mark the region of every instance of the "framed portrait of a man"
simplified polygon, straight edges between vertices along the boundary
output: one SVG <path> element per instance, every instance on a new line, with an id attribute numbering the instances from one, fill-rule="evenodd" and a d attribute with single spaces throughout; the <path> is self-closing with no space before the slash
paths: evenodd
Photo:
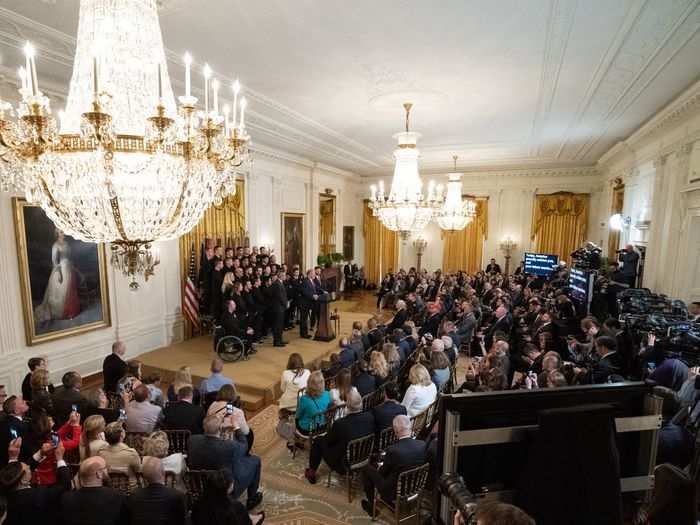
<path id="1" fill-rule="evenodd" d="M 75 239 L 58 229 L 39 206 L 33 205 L 21 198 L 14 198 L 13 202 L 20 283 L 27 345 L 33 345 L 111 326 L 106 268 L 105 250 L 103 245 L 83 242 Z"/>
<path id="2" fill-rule="evenodd" d="M 303 276 L 305 271 L 304 260 L 304 214 L 283 212 L 281 215 L 281 235 L 283 259 L 281 262 L 286 263 L 290 271 L 296 265 L 298 265 Z"/>

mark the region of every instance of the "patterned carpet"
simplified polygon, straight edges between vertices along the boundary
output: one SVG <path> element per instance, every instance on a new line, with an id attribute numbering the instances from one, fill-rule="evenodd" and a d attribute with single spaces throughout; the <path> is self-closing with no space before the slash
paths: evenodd
<path id="1" fill-rule="evenodd" d="M 363 496 L 361 484 L 356 480 L 353 502 L 348 504 L 346 483 L 342 477 L 334 474 L 331 478 L 331 488 L 326 486 L 328 469 L 323 463 L 319 471 L 319 482 L 315 485 L 309 484 L 304 477 L 304 470 L 308 463 L 308 451 L 298 451 L 295 460 L 286 447 L 284 441 L 274 432 L 278 419 L 276 405 L 271 405 L 256 415 L 248 422 L 255 433 L 254 453 L 262 458 L 262 481 L 264 496 L 264 507 L 267 517 L 265 522 L 277 525 L 356 525 L 387 522 L 381 518 L 373 523 L 359 505 Z"/>

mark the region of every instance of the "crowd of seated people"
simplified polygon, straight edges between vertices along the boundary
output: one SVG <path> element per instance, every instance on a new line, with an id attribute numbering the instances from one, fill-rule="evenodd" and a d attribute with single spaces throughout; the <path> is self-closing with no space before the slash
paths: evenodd
<path id="1" fill-rule="evenodd" d="M 197 389 L 192 383 L 189 369 L 182 367 L 173 386 L 176 392 L 164 396 L 157 375 L 142 379 L 140 362 L 123 360 L 126 347 L 117 342 L 103 365 L 104 386 L 84 393 L 81 375 L 74 371 L 64 374 L 61 386 L 54 388 L 48 381 L 47 361 L 42 358 L 32 358 L 28 363 L 30 371 L 24 385 L 31 401 L 27 402 L 22 396 L 10 395 L 5 398 L 0 416 L 0 523 L 35 525 L 50 516 L 67 525 L 185 524 L 260 524 L 265 512 L 256 512 L 264 497 L 259 489 L 261 466 L 259 458 L 251 454 L 253 438 L 232 379 L 224 376 L 221 360 L 213 359 L 210 374 Z M 191 500 L 190 472 L 206 471 L 208 491 L 197 501 Z M 217 510 L 206 506 L 218 500 Z"/>

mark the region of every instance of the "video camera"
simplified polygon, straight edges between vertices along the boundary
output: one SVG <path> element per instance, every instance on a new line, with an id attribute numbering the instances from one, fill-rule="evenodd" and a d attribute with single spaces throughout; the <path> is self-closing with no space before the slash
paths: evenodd
<path id="1" fill-rule="evenodd" d="M 464 480 L 460 474 L 456 473 L 448 473 L 442 475 L 438 481 L 438 487 L 441 494 L 447 497 L 452 505 L 461 513 L 462 519 L 465 525 L 476 525 L 476 512 L 477 508 L 476 499 L 466 486 Z"/>
<path id="2" fill-rule="evenodd" d="M 574 267 L 583 270 L 600 270 L 602 249 L 591 242 L 587 242 L 587 244 L 571 253 Z"/>

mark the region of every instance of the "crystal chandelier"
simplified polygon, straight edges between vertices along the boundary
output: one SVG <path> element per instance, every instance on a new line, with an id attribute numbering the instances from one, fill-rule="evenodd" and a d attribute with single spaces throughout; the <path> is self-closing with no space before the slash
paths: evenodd
<path id="1" fill-rule="evenodd" d="M 81 0 L 75 59 L 65 112 L 59 112 L 59 122 L 54 118 L 49 101 L 39 87 L 33 46 L 25 47 L 26 63 L 19 73 L 21 99 L 14 113 L 11 105 L 0 100 L 0 190 L 24 192 L 28 201 L 39 204 L 58 228 L 66 234 L 85 242 L 112 243 L 112 262 L 132 278 L 131 288 L 139 287 L 135 277 L 152 275 L 158 257 L 151 252 L 152 242 L 177 238 L 193 228 L 211 203 L 216 204 L 235 191 L 235 174 L 248 166 L 250 140 L 245 127 L 245 97 L 238 101 L 240 83 L 233 84 L 233 119 L 229 120 L 230 109 L 226 105 L 219 111 L 219 85 L 208 66 L 204 67 L 204 108 L 199 108 L 191 90 L 191 56 L 185 55 L 185 93 L 176 105 L 167 70 L 156 0 Z"/>
<path id="2" fill-rule="evenodd" d="M 423 194 L 422 182 L 418 170 L 419 151 L 416 146 L 419 133 L 409 131 L 409 117 L 412 103 L 405 103 L 406 118 L 405 131 L 394 135 L 398 142 L 398 148 L 394 151 L 395 167 L 389 196 L 385 196 L 383 180 L 379 182 L 379 188 L 372 185 L 369 206 L 384 226 L 393 231 L 398 231 L 403 239 L 407 239 L 411 232 L 422 231 L 429 222 L 442 202 L 442 190 L 440 186 L 436 187 L 433 181 L 429 182 L 427 194 Z"/>
<path id="3" fill-rule="evenodd" d="M 454 172 L 448 175 L 449 179 L 446 195 L 442 207 L 436 212 L 435 217 L 441 229 L 449 231 L 455 231 L 464 229 L 473 219 L 476 215 L 476 203 L 472 198 L 462 199 L 462 191 L 461 174 L 457 172 L 456 162 L 458 157 L 453 155 L 454 168 Z"/>

